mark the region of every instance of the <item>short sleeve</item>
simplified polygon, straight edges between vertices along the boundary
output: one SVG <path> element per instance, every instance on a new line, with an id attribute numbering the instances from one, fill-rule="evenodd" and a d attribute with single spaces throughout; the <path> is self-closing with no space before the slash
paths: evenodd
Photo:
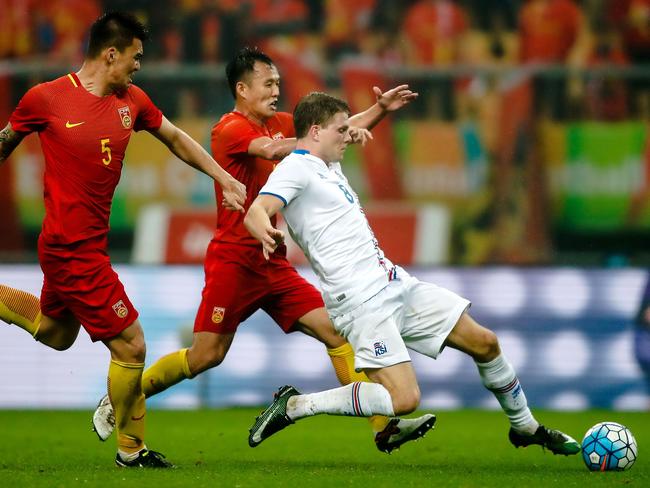
<path id="1" fill-rule="evenodd" d="M 19 133 L 39 132 L 45 129 L 49 120 L 47 109 L 47 105 L 42 89 L 42 85 L 37 85 L 26 92 L 10 117 L 9 122 L 12 126 L 12 130 Z"/>
<path id="2" fill-rule="evenodd" d="M 135 131 L 147 130 L 148 131 L 154 131 L 159 129 L 162 123 L 162 113 L 159 108 L 155 105 L 149 97 L 143 90 L 133 84 L 131 87 L 132 95 L 137 107 L 137 115 L 134 127 Z"/>
<path id="3" fill-rule="evenodd" d="M 285 207 L 291 203 L 295 198 L 299 196 L 309 183 L 308 165 L 303 161 L 298 158 L 288 157 L 278 164 L 270 175 L 266 183 L 260 191 L 260 194 L 267 194 L 275 196 L 282 200 Z"/>
<path id="4" fill-rule="evenodd" d="M 214 147 L 218 144 L 221 148 L 220 153 L 230 156 L 241 154 L 247 154 L 252 141 L 263 136 L 251 126 L 249 122 L 242 118 L 237 118 L 227 122 L 218 133 L 213 131 L 211 144 L 212 142 L 213 153 L 217 154 Z"/>

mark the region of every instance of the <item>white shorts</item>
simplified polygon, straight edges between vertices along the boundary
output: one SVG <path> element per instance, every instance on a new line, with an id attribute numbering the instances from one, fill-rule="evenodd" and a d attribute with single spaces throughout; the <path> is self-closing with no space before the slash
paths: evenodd
<path id="1" fill-rule="evenodd" d="M 435 359 L 441 351 L 445 340 L 458 321 L 460 317 L 471 305 L 469 301 L 446 289 L 430 283 L 420 281 L 397 266 L 397 279 L 392 280 L 384 289 L 370 299 L 351 311 L 332 318 L 335 328 L 353 347 L 355 354 L 355 370 L 383 368 L 411 360 L 407 347 Z"/>

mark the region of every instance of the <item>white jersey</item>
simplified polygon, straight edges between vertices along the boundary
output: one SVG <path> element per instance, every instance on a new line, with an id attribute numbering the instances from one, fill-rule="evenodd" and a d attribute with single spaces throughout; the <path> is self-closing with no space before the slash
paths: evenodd
<path id="1" fill-rule="evenodd" d="M 283 214 L 292 237 L 304 252 L 319 280 L 325 304 L 331 316 L 337 316 L 353 309 L 376 294 L 388 285 L 393 266 L 384 256 L 368 223 L 357 196 L 349 186 L 347 179 L 343 174 L 339 163 L 326 164 L 323 160 L 304 151 L 294 151 L 276 167 L 259 193 L 274 195 L 284 202 Z"/>

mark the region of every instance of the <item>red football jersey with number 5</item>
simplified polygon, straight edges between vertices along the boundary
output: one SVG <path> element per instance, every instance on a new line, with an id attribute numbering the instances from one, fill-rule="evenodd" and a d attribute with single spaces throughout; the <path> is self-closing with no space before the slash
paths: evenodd
<path id="1" fill-rule="evenodd" d="M 72 73 L 52 81 L 35 86 L 26 93 L 10 118 L 12 129 L 18 133 L 38 132 L 45 160 L 44 193 L 46 215 L 43 224 L 41 239 L 47 244 L 68 244 L 108 233 L 111 202 L 121 174 L 124 156 L 132 131 L 159 129 L 162 122 L 162 113 L 141 89 L 133 85 L 122 92 L 100 97 L 92 94 L 83 87 L 76 75 Z"/>

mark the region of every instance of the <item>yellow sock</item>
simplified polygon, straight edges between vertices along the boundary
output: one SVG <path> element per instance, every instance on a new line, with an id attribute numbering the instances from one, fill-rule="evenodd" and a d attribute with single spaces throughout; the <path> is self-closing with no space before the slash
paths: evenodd
<path id="1" fill-rule="evenodd" d="M 126 453 L 135 453 L 144 447 L 145 417 L 145 399 L 141 385 L 144 363 L 127 363 L 111 360 L 108 375 L 108 394 L 114 409 L 119 451 Z"/>
<path id="2" fill-rule="evenodd" d="M 144 371 L 142 378 L 142 388 L 146 398 L 161 392 L 185 379 L 193 377 L 189 368 L 187 357 L 187 353 L 188 349 L 182 349 L 162 357 L 151 366 Z"/>
<path id="3" fill-rule="evenodd" d="M 330 349 L 328 347 L 327 351 L 339 381 L 343 385 L 359 381 L 369 382 L 370 381 L 366 374 L 362 372 L 356 372 L 354 366 L 354 351 L 349 343 L 346 343 L 338 348 Z M 388 417 L 377 415 L 367 418 L 374 432 L 380 432 L 385 428 L 390 420 Z"/>
<path id="4" fill-rule="evenodd" d="M 36 337 L 41 321 L 40 303 L 37 297 L 27 292 L 8 287 L 4 285 L 0 285 L 0 318 L 8 323 L 17 325 L 30 333 L 32 337 Z"/>

